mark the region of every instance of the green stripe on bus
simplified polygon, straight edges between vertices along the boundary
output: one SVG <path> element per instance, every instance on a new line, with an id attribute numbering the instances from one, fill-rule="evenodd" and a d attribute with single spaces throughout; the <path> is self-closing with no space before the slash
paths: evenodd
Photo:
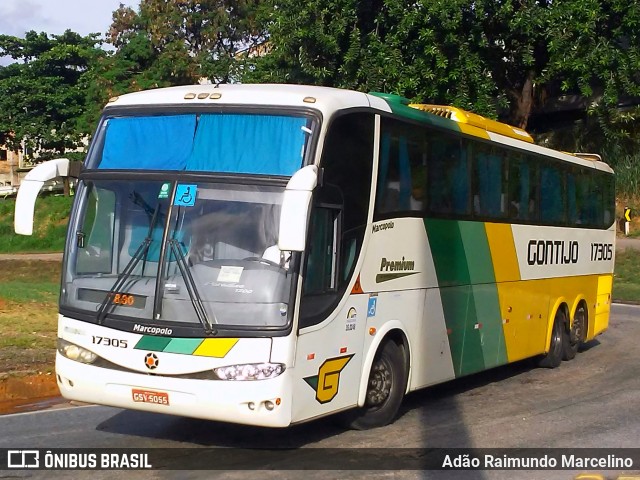
<path id="1" fill-rule="evenodd" d="M 488 283 L 495 283 L 495 278 L 493 265 L 488 241 L 484 224 L 480 222 L 453 222 L 458 224 L 463 245 L 466 257 L 466 262 L 469 272 L 469 278 L 472 285 Z"/>
<path id="2" fill-rule="evenodd" d="M 439 286 L 446 326 L 449 332 L 449 343 L 456 376 L 461 376 L 506 363 L 506 350 L 492 260 L 484 224 L 446 220 L 426 219 L 425 223 Z"/>
<path id="3" fill-rule="evenodd" d="M 171 338 L 163 337 L 147 336 L 143 336 L 134 347 L 136 349 L 156 351 L 163 351 L 166 346 L 171 342 Z"/>
<path id="4" fill-rule="evenodd" d="M 187 354 L 192 354 L 204 340 L 200 338 L 173 338 L 169 344 L 165 347 L 164 352 L 170 353 Z"/>
<path id="5" fill-rule="evenodd" d="M 425 219 L 425 224 L 434 263 L 439 287 L 466 285 L 470 284 L 469 270 L 465 251 L 461 233 L 459 226 L 460 222 L 448 220 L 434 219 Z"/>
<path id="6" fill-rule="evenodd" d="M 473 285 L 473 295 L 477 319 L 478 331 L 481 337 L 481 341 L 485 368 L 490 368 L 508 363 L 502 320 L 500 310 L 498 293 L 496 284 Z"/>
<path id="7" fill-rule="evenodd" d="M 475 307 L 471 287 L 467 285 L 456 287 L 447 287 L 440 289 L 440 291 L 446 326 L 449 332 L 449 342 L 455 375 L 461 376 L 484 369 L 484 359 L 479 332 L 474 328 L 475 322 Z"/>

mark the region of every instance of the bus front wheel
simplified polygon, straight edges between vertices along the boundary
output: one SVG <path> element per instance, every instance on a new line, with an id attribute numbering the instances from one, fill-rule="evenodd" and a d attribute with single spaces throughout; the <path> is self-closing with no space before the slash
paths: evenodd
<path id="1" fill-rule="evenodd" d="M 565 344 L 568 340 L 568 336 L 565 325 L 566 321 L 566 316 L 563 309 L 559 308 L 555 316 L 551 336 L 549 351 L 539 360 L 539 366 L 545 368 L 556 368 L 561 364 L 565 348 Z"/>
<path id="2" fill-rule="evenodd" d="M 403 399 L 407 384 L 406 362 L 403 347 L 388 339 L 376 354 L 371 369 L 368 381 L 364 407 L 358 409 L 349 413 L 347 419 L 348 426 L 354 429 L 362 430 L 380 427 L 389 424 L 395 419 Z"/>

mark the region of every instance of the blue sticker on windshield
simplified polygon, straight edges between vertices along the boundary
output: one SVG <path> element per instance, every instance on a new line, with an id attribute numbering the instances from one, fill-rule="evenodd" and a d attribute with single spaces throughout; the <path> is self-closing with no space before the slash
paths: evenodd
<path id="1" fill-rule="evenodd" d="M 197 188 L 197 185 L 192 185 L 178 184 L 177 186 L 175 200 L 173 205 L 180 206 L 194 206 L 195 204 Z"/>

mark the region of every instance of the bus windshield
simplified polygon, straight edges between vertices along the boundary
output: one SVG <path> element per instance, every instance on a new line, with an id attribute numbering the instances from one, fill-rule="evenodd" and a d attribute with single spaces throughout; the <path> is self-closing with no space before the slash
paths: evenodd
<path id="1" fill-rule="evenodd" d="M 283 187 L 225 183 L 142 180 L 137 178 L 131 181 L 99 179 L 85 181 L 78 192 L 79 202 L 68 247 L 60 306 L 89 312 L 98 323 L 110 318 L 129 319 L 142 324 L 147 321 L 157 325 L 165 322 L 203 328 L 205 332 L 227 327 L 257 328 L 286 326 L 290 318 L 289 309 L 292 276 L 288 270 L 287 257 L 276 246 Z"/>

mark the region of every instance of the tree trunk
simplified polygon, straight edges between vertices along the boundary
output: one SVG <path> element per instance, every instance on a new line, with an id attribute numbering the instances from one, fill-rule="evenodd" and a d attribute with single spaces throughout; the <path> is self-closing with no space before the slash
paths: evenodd
<path id="1" fill-rule="evenodd" d="M 534 80 L 535 73 L 532 69 L 528 73 L 522 88 L 521 91 L 516 93 L 516 98 L 515 107 L 512 114 L 512 124 L 526 130 L 529 116 L 533 106 Z"/>

